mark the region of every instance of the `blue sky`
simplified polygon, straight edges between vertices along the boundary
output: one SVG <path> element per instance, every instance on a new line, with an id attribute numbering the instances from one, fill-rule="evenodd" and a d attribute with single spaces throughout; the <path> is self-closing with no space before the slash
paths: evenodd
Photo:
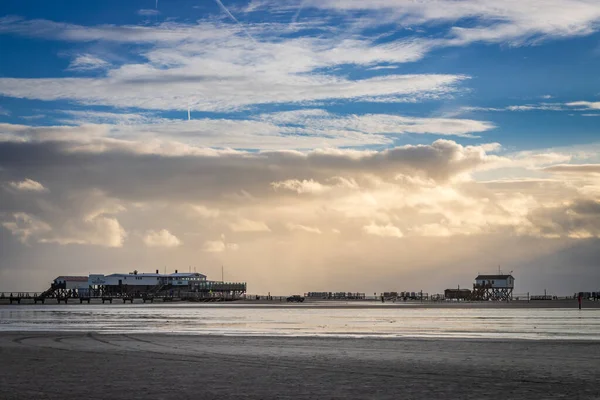
<path id="1" fill-rule="evenodd" d="M 117 272 L 139 262 L 141 271 L 198 260 L 210 275 L 209 265 L 244 265 L 237 278 L 269 291 L 266 281 L 294 290 L 378 290 L 378 285 L 406 279 L 432 293 L 457 273 L 469 284 L 473 270 L 494 272 L 499 264 L 519 272 L 524 286 L 552 288 L 552 277 L 565 275 L 569 268 L 579 272 L 556 289 L 571 293 L 599 275 L 596 263 L 600 231 L 600 4 L 597 0 L 217 0 L 63 1 L 3 0 L 0 6 L 0 235 L 4 253 L 0 260 L 0 282 L 23 280 L 42 263 L 49 266 L 39 279 L 80 272 L 93 253 L 96 272 Z M 372 277 L 364 278 L 364 266 L 374 269 Z M 345 282 L 347 286 L 334 288 L 326 282 Z"/>
<path id="2" fill-rule="evenodd" d="M 322 74 L 331 79 L 343 77 L 351 81 L 394 75 L 444 75 L 461 77 L 458 82 L 430 91 L 422 89 L 389 101 L 375 89 L 372 96 L 330 97 L 311 102 L 303 100 L 244 101 L 243 109 L 233 106 L 220 109 L 191 105 L 194 118 L 246 119 L 256 115 L 286 110 L 319 109 L 342 115 L 388 114 L 422 118 L 449 117 L 490 122 L 495 127 L 471 134 L 479 138 L 453 138 L 464 145 L 499 141 L 506 149 L 527 149 L 584 144 L 596 141 L 599 110 L 586 107 L 569 107 L 564 104 L 581 101 L 600 102 L 600 34 L 593 30 L 593 17 L 576 14 L 572 24 L 591 24 L 583 34 L 569 26 L 536 27 L 537 20 L 525 21 L 535 27 L 524 26 L 520 20 L 529 9 L 516 10 L 512 22 L 503 10 L 478 10 L 475 16 L 468 6 L 463 14 L 447 20 L 427 17 L 427 10 L 403 10 L 401 6 L 386 7 L 386 2 L 361 9 L 339 9 L 334 6 L 313 7 L 311 2 L 225 2 L 224 6 L 239 21 L 239 25 L 214 1 L 109 1 L 80 2 L 4 1 L 0 10 L 2 17 L 0 44 L 6 56 L 0 65 L 0 77 L 21 79 L 44 78 L 60 84 L 60 78 L 104 77 L 123 66 L 153 64 L 146 55 L 153 50 L 183 47 L 194 42 L 194 34 L 179 41 L 113 39 L 102 33 L 88 39 L 85 32 L 100 27 L 105 30 L 141 27 L 157 34 L 190 28 L 223 30 L 234 29 L 235 45 L 223 40 L 225 46 L 259 46 L 263 43 L 282 43 L 296 39 L 323 39 L 322 47 L 344 53 L 343 39 L 362 41 L 359 51 L 372 47 L 424 41 L 422 55 L 399 57 L 393 47 L 379 57 L 361 61 L 360 55 L 315 65 L 293 73 L 301 76 Z M 105 98 L 91 103 L 79 95 L 50 97 L 36 93 L 35 89 L 13 95 L 1 87 L 2 121 L 16 124 L 55 125 L 68 123 L 61 111 L 80 110 L 120 113 L 150 113 L 156 118 L 179 119 L 188 117 L 186 107 L 176 110 L 164 105 L 146 109 L 143 105 L 128 107 Z M 426 43 L 435 40 L 450 41 L 452 29 L 458 27 L 471 29 L 496 26 L 505 22 L 523 30 L 507 37 L 495 36 L 488 40 L 469 40 L 457 45 Z M 389 144 L 399 145 L 430 142 L 437 134 L 381 132 L 394 138 Z M 77 57 L 86 56 L 106 65 L 76 65 Z M 190 87 L 189 97 L 210 98 L 211 93 Z M 249 60 L 243 73 L 250 75 L 263 60 Z M 66 27 L 65 23 L 82 31 L 65 38 Z M 512 106 L 531 106 L 531 110 L 497 111 Z M 377 23 L 378 14 L 399 14 Z M 168 69 L 176 66 L 153 63 L 154 67 Z M 200 70 L 197 79 L 220 79 L 214 76 L 204 77 Z M 366 143 L 360 147 L 379 146 L 375 143 Z M 294 64 L 293 53 L 285 56 Z M 317 56 L 320 49 L 316 48 L 310 56 Z M 244 34 L 251 31 L 252 41 Z"/>

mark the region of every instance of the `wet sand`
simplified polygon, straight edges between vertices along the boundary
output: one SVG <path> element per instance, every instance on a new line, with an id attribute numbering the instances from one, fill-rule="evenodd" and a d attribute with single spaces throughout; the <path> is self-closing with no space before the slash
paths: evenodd
<path id="1" fill-rule="evenodd" d="M 309 299 L 301 303 L 289 303 L 284 300 L 243 300 L 209 303 L 198 303 L 183 301 L 170 302 L 166 304 L 196 304 L 206 307 L 249 307 L 256 306 L 262 308 L 271 306 L 276 307 L 335 308 L 374 308 L 387 307 L 410 308 L 471 308 L 478 309 L 483 308 L 487 309 L 508 308 L 545 308 L 568 309 L 578 309 L 577 300 L 570 299 L 550 300 L 535 300 L 529 301 L 523 300 L 507 302 L 464 302 L 430 301 L 387 301 L 383 303 L 378 300 L 317 300 Z M 15 303 L 11 305 L 7 297 L 6 299 L 0 299 L 0 306 L 22 306 L 35 305 L 33 299 L 23 299 L 20 304 Z M 584 300 L 582 309 L 600 309 L 600 301 Z M 155 303 L 143 303 L 142 299 L 134 299 L 134 304 L 145 304 L 149 305 L 163 304 L 162 300 Z M 57 305 L 56 299 L 48 299 L 44 305 Z M 78 305 L 81 303 L 76 299 L 71 299 L 68 305 Z M 102 305 L 101 299 L 92 299 L 91 304 Z M 123 305 L 120 300 L 104 305 Z M 81 305 L 88 305 L 87 301 Z"/>
<path id="2" fill-rule="evenodd" d="M 564 398 L 591 399 L 600 397 L 600 342 L 439 339 L 367 339 L 195 336 L 146 334 L 117 335 L 46 333 L 0 333 L 0 398 L 4 400 L 21 399 L 282 399 L 300 398 L 305 399 L 419 399 L 424 398 L 447 399 L 545 399 Z"/>

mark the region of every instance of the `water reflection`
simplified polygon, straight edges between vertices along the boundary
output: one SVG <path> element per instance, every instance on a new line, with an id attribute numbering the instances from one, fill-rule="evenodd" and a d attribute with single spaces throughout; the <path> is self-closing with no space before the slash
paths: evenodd
<path id="1" fill-rule="evenodd" d="M 72 305 L 4 306 L 0 307 L 0 331 L 90 331 L 102 333 L 172 333 L 240 335 L 348 336 L 391 337 L 444 337 L 600 340 L 600 310 L 541 309 L 472 309 L 334 308 L 316 308 L 228 307 L 183 304 L 164 305 Z"/>

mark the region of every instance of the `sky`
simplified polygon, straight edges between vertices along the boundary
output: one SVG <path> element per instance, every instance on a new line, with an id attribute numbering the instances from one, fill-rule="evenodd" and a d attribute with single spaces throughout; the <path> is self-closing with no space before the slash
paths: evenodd
<path id="1" fill-rule="evenodd" d="M 243 0 L 127 0 L 80 1 L 2 0 L 0 12 L 0 291 L 43 290 L 58 275 L 196 270 L 218 280 L 223 266 L 225 280 L 248 282 L 249 293 L 287 294 L 314 291 L 420 291 L 438 293 L 449 287 L 469 287 L 478 273 L 513 272 L 517 294 L 547 292 L 559 295 L 600 289 L 600 4 L 595 0 Z"/>

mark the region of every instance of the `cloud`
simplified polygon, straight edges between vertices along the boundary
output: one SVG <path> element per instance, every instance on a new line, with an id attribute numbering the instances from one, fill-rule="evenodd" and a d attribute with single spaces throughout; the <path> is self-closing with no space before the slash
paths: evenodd
<path id="1" fill-rule="evenodd" d="M 151 230 L 147 231 L 143 238 L 144 244 L 149 247 L 158 247 L 171 248 L 180 246 L 182 243 L 177 237 L 165 229 L 162 229 L 158 231 Z"/>
<path id="2" fill-rule="evenodd" d="M 110 65 L 109 63 L 97 57 L 90 54 L 81 54 L 76 57 L 70 64 L 68 68 L 69 71 L 90 71 L 102 69 L 107 69 Z"/>
<path id="3" fill-rule="evenodd" d="M 367 16 L 369 25 L 380 25 L 393 22 L 411 26 L 450 22 L 454 25 L 450 30 L 449 42 L 459 45 L 480 41 L 494 43 L 509 43 L 513 45 L 521 45 L 552 39 L 576 36 L 589 35 L 597 30 L 597 24 L 600 19 L 600 7 L 597 3 L 584 0 L 534 0 L 525 2 L 507 1 L 500 4 L 492 0 L 426 1 L 417 2 L 407 1 L 384 0 L 365 2 L 350 0 L 311 0 L 303 3 L 304 8 L 321 8 L 346 13 L 373 12 Z M 275 7 L 283 2 L 263 2 L 261 6 L 253 9 Z M 466 26 L 460 26 L 463 20 Z"/>
<path id="4" fill-rule="evenodd" d="M 225 12 L 231 19 L 235 23 L 243 30 L 246 35 L 252 42 L 257 43 L 254 39 L 241 23 L 235 18 L 232 14 L 224 5 L 221 0 L 215 0 L 216 2 L 223 12 Z"/>
<path id="5" fill-rule="evenodd" d="M 11 141 L 0 142 L 0 167 L 7 182 L 21 182 L 25 176 L 32 176 L 52 188 L 39 203 L 38 196 L 19 196 L 16 191 L 1 191 L 0 219 L 14 231 L 22 225 L 14 225 L 13 213 L 24 213 L 46 224 L 51 230 L 14 234 L 27 238 L 28 243 L 80 244 L 113 247 L 135 248 L 135 241 L 125 242 L 126 231 L 149 232 L 156 226 L 176 224 L 185 228 L 186 246 L 203 248 L 205 242 L 213 242 L 210 232 L 229 230 L 238 235 L 236 243 L 275 237 L 282 240 L 295 231 L 313 233 L 337 230 L 344 241 L 360 240 L 361 233 L 373 241 L 383 237 L 423 238 L 494 235 L 571 238 L 595 235 L 593 227 L 578 222 L 580 229 L 546 223 L 554 217 L 578 211 L 560 212 L 560 204 L 592 200 L 600 185 L 581 171 L 594 168 L 566 164 L 577 150 L 554 149 L 498 154 L 501 150 L 495 143 L 469 147 L 442 138 L 428 145 L 406 145 L 383 150 L 319 149 L 307 151 L 276 150 L 253 152 L 197 148 L 187 153 L 149 154 L 130 151 L 130 147 L 108 147 L 100 151 L 91 152 L 77 144 L 82 132 L 73 131 L 72 135 L 56 140 L 57 131 L 52 133 L 53 140 Z M 524 179 L 499 180 L 505 170 Z M 240 235 L 272 231 L 275 235 Z M 314 235 L 296 236 L 309 242 Z M 547 179 L 532 178 L 546 173 Z M 213 244 L 211 250 L 226 246 Z M 569 169 L 571 174 L 557 173 Z"/>
<path id="6" fill-rule="evenodd" d="M 100 111 L 84 110 L 57 110 L 56 112 L 65 115 L 57 118 L 58 122 L 64 123 L 70 125 L 88 125 L 95 124 L 118 125 L 138 125 L 143 130 L 143 124 L 153 123 L 157 121 L 157 119 L 145 113 L 120 113 Z"/>
<path id="7" fill-rule="evenodd" d="M 471 133 L 487 131 L 493 129 L 494 125 L 488 122 L 465 119 L 437 118 L 423 118 L 405 117 L 396 115 L 374 114 L 339 116 L 321 110 L 299 110 L 259 115 L 259 119 L 277 124 L 298 125 L 303 126 L 307 129 L 321 130 L 326 132 L 335 131 L 354 131 L 369 134 L 401 134 L 406 133 L 449 135 L 472 137 Z"/>
<path id="8" fill-rule="evenodd" d="M 575 102 L 557 103 L 549 103 L 545 102 L 532 104 L 518 105 L 511 105 L 503 107 L 476 107 L 472 106 L 462 107 L 460 111 L 469 112 L 477 111 L 492 112 L 513 111 L 517 112 L 532 111 L 577 111 L 596 110 L 600 110 L 600 102 L 580 101 L 573 101 Z M 579 114 L 582 116 L 594 116 L 597 114 Z M 548 98 L 550 97 L 544 96 L 542 98 Z"/>
<path id="9" fill-rule="evenodd" d="M 216 208 L 216 204 L 203 201 L 207 196 L 234 200 L 233 194 L 243 190 L 251 195 L 240 197 L 240 201 L 251 203 L 255 192 L 279 193 L 281 188 L 274 192 L 272 182 L 285 182 L 286 189 L 300 187 L 292 182 L 312 181 L 346 191 L 356 191 L 356 178 L 372 175 L 385 179 L 395 179 L 400 174 L 442 182 L 458 179 L 464 174 L 470 174 L 475 171 L 511 165 L 509 159 L 488 153 L 494 146 L 462 146 L 452 141 L 438 140 L 430 145 L 407 145 L 379 151 L 369 150 L 320 149 L 303 152 L 286 150 L 254 152 L 198 149 L 194 152 L 174 154 L 150 154 L 129 151 L 131 146 L 124 147 L 114 146 L 92 152 L 78 144 L 58 142 L 0 142 L 0 166 L 18 172 L 19 176 L 33 174 L 59 193 L 66 184 L 60 177 L 76 175 L 81 178 L 68 184 L 70 188 L 101 188 L 117 197 L 136 198 L 142 202 L 144 198 L 167 199 L 182 197 L 186 204 L 201 202 L 205 207 Z M 37 153 L 35 165 L 25 162 Z M 55 175 L 59 169 L 63 175 Z M 105 181 L 110 175 L 111 183 Z M 134 186 L 130 182 L 140 182 Z"/>
<path id="10" fill-rule="evenodd" d="M 379 96 L 394 96 L 401 100 L 406 97 L 417 98 L 431 96 L 442 97 L 455 91 L 457 86 L 466 77 L 453 75 L 394 75 L 356 80 L 323 76 L 308 76 L 302 77 L 290 75 L 274 80 L 272 75 L 254 73 L 232 79 L 218 72 L 216 76 L 206 77 L 195 67 L 197 72 L 184 76 L 174 71 L 168 71 L 151 68 L 137 68 L 133 77 L 134 70 L 115 73 L 109 78 L 0 78 L 0 95 L 10 97 L 43 100 L 47 101 L 70 100 L 86 105 L 104 105 L 118 107 L 133 107 L 158 110 L 187 110 L 190 105 L 190 93 L 212 93 L 210 97 L 196 98 L 191 107 L 192 111 L 231 111 L 252 105 L 276 103 L 298 103 L 322 100 L 367 100 Z M 94 87 L 94 91 L 89 90 L 90 85 Z"/>
<path id="11" fill-rule="evenodd" d="M 7 229 L 23 243 L 27 243 L 28 239 L 32 236 L 46 233 L 51 230 L 50 226 L 36 217 L 22 212 L 17 212 L 12 215 L 12 220 L 6 221 L 2 223 L 2 226 Z"/>
<path id="12" fill-rule="evenodd" d="M 495 112 L 499 112 L 510 111 L 514 112 L 537 111 L 564 111 L 569 110 L 565 106 L 569 104 L 557 103 L 538 103 L 536 104 L 512 105 L 501 107 L 476 107 L 470 106 L 461 108 L 461 111 L 470 112 L 474 111 Z"/>
<path id="13" fill-rule="evenodd" d="M 320 234 L 322 233 L 320 229 L 316 227 L 307 226 L 299 224 L 288 223 L 286 226 L 290 231 L 298 231 L 315 234 Z"/>
<path id="14" fill-rule="evenodd" d="M 450 261 L 460 266 L 465 257 L 473 257 L 465 269 L 468 282 L 482 259 L 500 248 L 511 248 L 510 254 L 498 254 L 520 265 L 542 249 L 552 250 L 596 239 L 600 231 L 597 212 L 600 184 L 596 175 L 582 172 L 557 173 L 580 149 L 549 149 L 511 154 L 492 144 L 466 146 L 444 139 L 427 144 L 399 146 L 385 150 L 363 149 L 340 149 L 240 151 L 197 148 L 195 152 L 165 155 L 134 152 L 117 146 L 94 152 L 85 151 L 75 145 L 80 136 L 75 129 L 67 140 L 0 141 L 0 164 L 3 182 L 19 182 L 30 176 L 52 189 L 43 196 L 25 196 L 14 190 L 0 191 L 0 218 L 2 243 L 11 243 L 10 252 L 28 258 L 17 265 L 55 262 L 44 274 L 55 275 L 78 268 L 70 258 L 88 257 L 98 262 L 88 269 L 110 273 L 110 260 L 161 265 L 187 264 L 195 256 L 208 273 L 216 256 L 225 260 L 233 280 L 247 280 L 256 288 L 268 289 L 272 282 L 280 282 L 291 291 L 315 282 L 301 276 L 321 274 L 325 286 L 339 282 L 339 270 L 360 274 L 365 265 L 377 264 L 376 273 L 393 279 L 411 275 L 412 268 L 437 270 Z M 127 240 L 129 232 L 147 232 L 176 225 L 179 239 L 186 243 L 173 252 L 145 252 L 143 240 Z M 591 154 L 575 161 L 593 163 L 594 146 L 585 146 Z M 383 285 L 358 281 L 348 278 L 342 285 Z M 27 254 L 19 252 L 18 240 L 28 244 Z M 399 256 L 410 267 L 398 272 Z M 215 232 L 230 232 L 231 238 L 215 237 Z M 272 262 L 273 254 L 281 255 L 278 265 Z M 291 275 L 295 283 L 285 284 Z"/>
<path id="15" fill-rule="evenodd" d="M 122 247 L 126 237 L 127 233 L 116 218 L 99 215 L 88 217 L 82 220 L 68 220 L 64 226 L 59 230 L 55 230 L 53 235 L 41 237 L 39 243 L 55 243 L 61 245 L 77 244 L 78 245 L 91 245 L 107 247 Z"/>
<path id="16" fill-rule="evenodd" d="M 10 97 L 45 100 L 71 100 L 87 105 L 102 105 L 160 110 L 187 110 L 190 105 L 193 111 L 233 111 L 259 104 L 290 103 L 300 104 L 318 101 L 413 101 L 444 98 L 456 93 L 466 76 L 442 74 L 400 75 L 392 74 L 356 79 L 336 72 L 335 67 L 340 65 L 371 66 L 380 63 L 402 63 L 415 61 L 423 57 L 431 46 L 427 40 L 415 38 L 384 43 L 363 35 L 341 37 L 322 25 L 323 35 L 303 34 L 294 38 L 281 33 L 289 31 L 289 26 L 275 23 L 241 26 L 206 20 L 196 24 L 162 23 L 153 27 L 104 25 L 87 27 L 44 20 L 27 20 L 3 17 L 0 21 L 0 32 L 50 39 L 84 42 L 95 41 L 144 44 L 150 48 L 137 55 L 146 60 L 135 64 L 109 65 L 92 55 L 86 54 L 79 56 L 72 65 L 72 69 L 108 68 L 106 75 L 92 78 L 64 78 L 26 79 L 0 78 L 0 94 Z M 253 43 L 246 38 L 247 33 L 256 39 Z M 211 93 L 211 96 L 198 96 L 193 93 Z"/>
<path id="17" fill-rule="evenodd" d="M 321 193 L 329 189 L 329 187 L 323 185 L 313 180 L 302 180 L 302 181 L 291 179 L 284 181 L 271 183 L 274 189 L 278 190 L 280 189 L 291 190 L 297 192 L 298 194 L 311 193 Z"/>
<path id="18" fill-rule="evenodd" d="M 20 118 L 21 118 L 28 121 L 32 121 L 42 119 L 47 117 L 47 115 L 45 114 L 33 114 L 35 115 L 20 116 Z"/>
<path id="19" fill-rule="evenodd" d="M 220 213 L 221 212 L 217 209 L 213 209 L 202 205 L 191 205 L 194 215 L 196 215 L 202 218 L 215 218 L 219 217 Z"/>
<path id="20" fill-rule="evenodd" d="M 544 171 L 556 173 L 581 174 L 600 174 L 600 164 L 557 164 L 559 165 L 554 165 L 544 168 Z"/>
<path id="21" fill-rule="evenodd" d="M 585 35 L 595 32 L 600 18 L 600 6 L 583 0 L 553 0 L 551 4 L 540 0 L 499 5 L 491 0 L 472 0 L 423 2 L 391 1 L 361 2 L 333 1 L 307 1 L 302 8 L 340 11 L 340 25 L 351 34 L 340 36 L 324 16 L 307 23 L 290 25 L 276 22 L 241 24 L 206 18 L 193 23 L 164 22 L 153 26 L 109 25 L 86 26 L 43 20 L 28 20 L 16 17 L 0 18 L 0 34 L 13 34 L 46 39 L 86 43 L 95 41 L 146 45 L 145 50 L 137 55 L 145 61 L 113 66 L 90 54 L 82 54 L 75 59 L 70 68 L 76 70 L 107 69 L 106 75 L 92 78 L 49 78 L 39 79 L 0 78 L 0 94 L 9 97 L 43 100 L 70 100 L 81 104 L 165 110 L 186 110 L 190 107 L 199 111 L 234 111 L 261 104 L 304 103 L 323 101 L 355 101 L 390 102 L 448 98 L 458 92 L 467 76 L 443 74 L 398 75 L 392 72 L 373 77 L 352 78 L 337 71 L 335 67 L 351 65 L 383 71 L 391 65 L 417 61 L 434 49 L 451 46 L 460 46 L 479 41 L 520 45 L 551 39 Z M 399 24 L 410 26 L 453 23 L 445 37 L 429 38 L 418 35 L 394 40 L 381 40 L 366 33 L 372 25 Z M 263 2 L 247 8 L 272 12 L 290 12 L 290 17 L 299 10 L 296 2 Z M 456 127 L 459 135 L 472 129 Z M 193 93 L 211 93 L 211 96 L 194 96 Z M 354 17 L 361 14 L 360 24 Z M 479 131 L 489 129 L 480 125 Z"/>
<path id="22" fill-rule="evenodd" d="M 3 225 L 17 236 L 30 243 L 52 243 L 62 245 L 74 244 L 107 247 L 122 247 L 124 243 L 127 233 L 115 216 L 125 210 L 120 201 L 106 196 L 102 191 L 92 187 L 88 187 L 84 189 L 64 191 L 64 183 L 56 182 L 56 191 L 48 192 L 43 199 L 30 199 L 19 197 L 18 193 L 12 194 L 8 191 L 0 203 L 0 220 L 4 220 Z M 2 211 L 10 213 L 14 218 L 2 217 Z"/>
<path id="23" fill-rule="evenodd" d="M 10 182 L 9 184 L 12 188 L 20 191 L 39 192 L 44 192 L 48 190 L 40 183 L 28 178 L 24 180 L 17 182 Z"/>
<path id="24" fill-rule="evenodd" d="M 392 237 L 401 238 L 404 236 L 401 230 L 395 226 L 390 224 L 384 225 L 379 225 L 372 223 L 369 225 L 363 226 L 363 231 L 368 234 L 383 237 Z"/>
<path id="25" fill-rule="evenodd" d="M 137 11 L 137 14 L 141 16 L 147 16 L 147 17 L 159 15 L 160 13 L 160 11 L 156 9 L 141 9 Z"/>
<path id="26" fill-rule="evenodd" d="M 541 104 L 533 105 L 529 105 L 509 106 L 505 108 L 509 111 L 530 111 L 534 110 L 549 111 L 561 111 L 565 109 L 559 104 Z"/>
<path id="27" fill-rule="evenodd" d="M 11 115 L 10 111 L 5 109 L 4 107 L 0 106 L 0 116 L 9 116 Z"/>
<path id="28" fill-rule="evenodd" d="M 533 233 L 543 237 L 555 238 L 556 237 L 567 237 L 573 239 L 583 239 L 596 238 L 600 237 L 600 204 L 597 200 L 589 199 L 580 199 L 560 205 L 540 208 L 534 211 L 529 217 L 535 227 Z"/>
<path id="29" fill-rule="evenodd" d="M 222 240 L 212 241 L 205 241 L 202 247 L 202 251 L 210 253 L 219 253 L 227 251 L 236 251 L 239 249 L 239 245 L 235 243 L 226 243 L 223 238 Z"/>
<path id="30" fill-rule="evenodd" d="M 270 232 L 271 230 L 264 222 L 260 221 L 255 221 L 243 218 L 229 224 L 230 228 L 233 232 Z"/>
<path id="31" fill-rule="evenodd" d="M 583 107 L 584 109 L 595 110 L 600 110 L 600 102 L 579 101 L 574 102 L 566 103 L 567 106 L 574 107 Z"/>
<path id="32" fill-rule="evenodd" d="M 50 140 L 79 142 L 81 148 L 88 148 L 91 152 L 119 147 L 147 153 L 158 152 L 162 154 L 183 152 L 192 153 L 195 146 L 246 149 L 308 149 L 318 147 L 341 147 L 391 144 L 393 136 L 407 134 L 431 134 L 449 136 L 474 137 L 474 133 L 493 129 L 494 125 L 486 121 L 452 118 L 417 118 L 383 114 L 372 114 L 341 116 L 317 109 L 310 109 L 264 114 L 248 119 L 202 118 L 189 121 L 183 120 L 159 118 L 150 114 L 118 113 L 93 111 L 59 110 L 57 121 L 66 125 L 43 126 L 32 126 L 0 123 L 0 134 L 14 141 L 31 140 L 46 141 Z"/>

